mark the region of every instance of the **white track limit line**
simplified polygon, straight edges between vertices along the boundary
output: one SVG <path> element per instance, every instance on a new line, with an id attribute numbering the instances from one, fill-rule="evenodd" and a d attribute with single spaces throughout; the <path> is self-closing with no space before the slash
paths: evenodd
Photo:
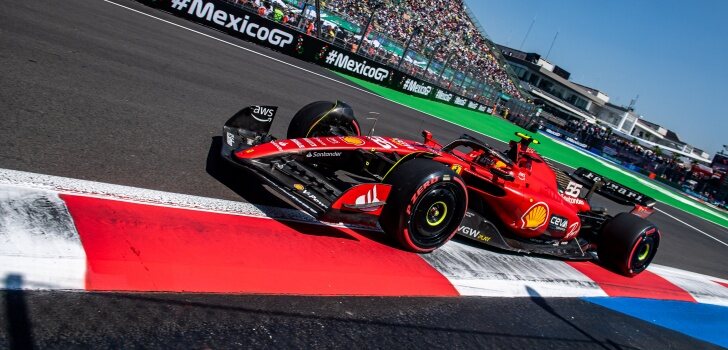
<path id="1" fill-rule="evenodd" d="M 664 211 L 657 208 L 655 208 L 655 210 L 671 218 L 676 221 L 677 221 L 690 228 L 726 246 L 728 246 L 728 243 L 724 242 L 717 238 L 699 229 L 694 226 L 689 224 L 682 220 Z"/>

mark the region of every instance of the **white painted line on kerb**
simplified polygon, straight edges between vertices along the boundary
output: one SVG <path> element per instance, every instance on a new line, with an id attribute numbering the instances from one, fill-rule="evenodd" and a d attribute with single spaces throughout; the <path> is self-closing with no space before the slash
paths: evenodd
<path id="1" fill-rule="evenodd" d="M 252 217 L 267 219 L 280 220 L 336 227 L 345 227 L 369 230 L 373 228 L 349 224 L 322 222 L 299 210 L 293 209 L 259 205 L 235 201 L 168 192 L 106 183 L 47 175 L 0 168 L 0 191 L 7 189 L 31 189 L 110 200 L 173 208 Z"/>
<path id="2" fill-rule="evenodd" d="M 85 289 L 86 263 L 86 255 L 70 215 L 64 203 L 55 192 L 4 186 L 0 186 L 0 289 L 34 289 L 81 290 Z"/>
<path id="3" fill-rule="evenodd" d="M 269 215 L 296 221 L 308 220 L 312 224 L 328 224 L 315 222 L 312 218 L 297 210 L 256 206 L 246 203 L 167 192 L 4 169 L 0 169 L 0 276 L 15 277 L 15 283 L 6 284 L 5 289 L 85 289 L 85 254 L 69 213 L 58 193 L 71 194 L 150 205 L 235 215 L 265 218 Z M 446 277 L 462 295 L 509 297 L 526 296 L 569 297 L 607 296 L 600 285 L 560 260 L 545 259 L 527 255 L 504 254 L 458 242 L 449 242 L 446 246 L 421 257 Z M 722 279 L 651 264 L 650 269 L 657 269 L 660 274 L 667 275 L 677 285 L 687 290 L 701 302 L 728 306 L 728 290 L 714 282 L 727 282 Z M 38 198 L 53 205 L 38 205 Z M 47 214 L 52 209 L 61 214 Z"/>
<path id="4" fill-rule="evenodd" d="M 440 120 L 480 134 L 480 132 L 474 129 L 466 127 L 444 119 L 438 116 L 417 109 L 399 102 L 382 96 L 361 88 L 335 79 L 296 65 L 284 61 L 242 46 L 193 29 L 155 16 L 114 2 L 109 0 L 102 0 L 105 2 L 127 10 L 174 26 L 194 33 L 231 46 L 269 59 L 293 68 L 298 69 L 333 82 L 349 87 L 356 90 L 382 99 Z M 714 221 L 707 220 L 716 224 Z M 674 207 L 679 210 L 683 210 L 676 207 Z M 669 192 L 667 195 L 672 196 Z M 691 202 L 687 204 L 693 205 Z M 674 198 L 680 200 L 680 198 Z"/>

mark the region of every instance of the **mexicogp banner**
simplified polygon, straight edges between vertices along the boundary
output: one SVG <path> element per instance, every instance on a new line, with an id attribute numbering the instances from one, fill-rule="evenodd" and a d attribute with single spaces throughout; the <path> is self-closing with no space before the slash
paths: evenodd
<path id="1" fill-rule="evenodd" d="M 139 0 L 153 5 L 180 17 L 217 29 L 237 38 L 251 42 L 318 65 L 384 86 L 408 94 L 459 107 L 485 112 L 490 108 L 483 104 L 369 59 L 348 50 L 332 45 L 325 41 L 299 32 L 292 28 L 257 15 L 242 8 L 222 0 Z"/>

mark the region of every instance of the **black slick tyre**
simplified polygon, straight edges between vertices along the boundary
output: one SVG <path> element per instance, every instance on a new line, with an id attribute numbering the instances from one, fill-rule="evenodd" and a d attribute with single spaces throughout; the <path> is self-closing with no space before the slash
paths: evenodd
<path id="1" fill-rule="evenodd" d="M 658 229 L 649 221 L 628 213 L 621 213 L 605 223 L 599 235 L 597 250 L 599 261 L 603 264 L 626 276 L 634 276 L 645 270 L 654 258 L 660 241 L 660 235 Z"/>
<path id="2" fill-rule="evenodd" d="M 354 116 L 352 108 L 346 103 L 339 101 L 334 102 L 324 101 L 315 101 L 303 107 L 295 114 L 290 123 L 287 132 L 287 139 L 299 138 L 329 136 L 360 136 L 361 132 L 358 122 Z"/>
<path id="3" fill-rule="evenodd" d="M 460 176 L 444 165 L 429 159 L 417 158 L 399 164 L 385 176 L 384 183 L 390 184 L 392 188 L 379 220 L 382 229 L 389 235 L 395 238 L 400 247 L 406 250 L 419 253 L 428 253 L 445 244 L 456 232 L 464 216 L 468 202 L 466 186 Z"/>

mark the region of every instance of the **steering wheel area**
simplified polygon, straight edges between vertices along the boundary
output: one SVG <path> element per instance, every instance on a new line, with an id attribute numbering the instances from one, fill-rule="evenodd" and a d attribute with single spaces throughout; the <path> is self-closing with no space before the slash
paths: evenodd
<path id="1" fill-rule="evenodd" d="M 503 154 L 492 149 L 488 148 L 489 149 L 484 149 L 484 153 L 475 160 L 480 164 L 488 167 L 489 171 L 499 177 L 509 181 L 514 180 L 513 169 L 513 162 Z"/>
<path id="2" fill-rule="evenodd" d="M 478 140 L 467 135 L 463 135 L 458 139 L 445 146 L 442 150 L 451 154 L 465 161 L 469 161 L 458 156 L 452 150 L 461 146 L 472 149 L 472 153 L 478 154 L 472 161 L 482 166 L 487 167 L 490 172 L 503 179 L 510 181 L 514 179 L 513 170 L 514 164 L 512 160 L 504 154 L 494 149 L 490 146 Z"/>
<path id="3" fill-rule="evenodd" d="M 523 133 L 517 131 L 517 132 L 513 133 L 523 141 L 527 141 L 527 143 L 540 144 L 540 141 L 530 136 Z"/>

